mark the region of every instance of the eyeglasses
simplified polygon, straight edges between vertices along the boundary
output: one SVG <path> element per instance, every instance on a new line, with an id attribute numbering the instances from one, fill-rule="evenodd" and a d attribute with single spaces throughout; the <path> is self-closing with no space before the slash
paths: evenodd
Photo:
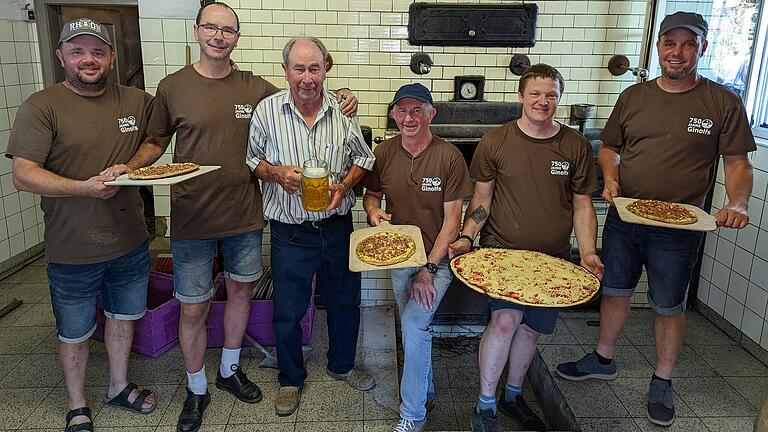
<path id="1" fill-rule="evenodd" d="M 203 29 L 203 32 L 205 36 L 211 37 L 215 36 L 218 31 L 221 31 L 223 37 L 229 39 L 234 39 L 240 32 L 230 27 L 220 27 L 217 25 L 209 23 L 199 25 L 199 27 Z"/>

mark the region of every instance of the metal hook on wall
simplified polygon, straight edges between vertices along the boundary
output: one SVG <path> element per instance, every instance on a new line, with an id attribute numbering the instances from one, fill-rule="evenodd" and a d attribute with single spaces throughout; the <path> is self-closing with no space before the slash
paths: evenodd
<path id="1" fill-rule="evenodd" d="M 648 79 L 649 74 L 647 69 L 639 67 L 630 67 L 629 59 L 623 55 L 613 55 L 609 61 L 607 68 L 610 73 L 615 76 L 619 76 L 629 71 L 635 76 L 642 79 Z"/>

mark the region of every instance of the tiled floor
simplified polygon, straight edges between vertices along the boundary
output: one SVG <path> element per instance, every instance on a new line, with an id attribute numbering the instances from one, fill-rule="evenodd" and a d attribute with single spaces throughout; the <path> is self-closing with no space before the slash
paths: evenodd
<path id="1" fill-rule="evenodd" d="M 365 309 L 357 360 L 373 372 L 378 384 L 374 390 L 364 393 L 350 389 L 346 384 L 334 381 L 324 373 L 327 336 L 324 311 L 316 315 L 314 349 L 307 358 L 309 375 L 299 410 L 290 417 L 277 417 L 274 413 L 274 398 L 277 391 L 276 370 L 259 368 L 260 354 L 244 354 L 241 364 L 251 379 L 259 383 L 265 396 L 261 402 L 251 405 L 240 403 L 211 384 L 212 402 L 206 411 L 203 432 L 218 431 L 267 431 L 282 432 L 345 431 L 390 431 L 397 418 L 397 377 L 393 314 L 391 308 Z M 0 282 L 0 308 L 14 297 L 24 300 L 24 304 L 0 320 L 0 430 L 49 431 L 62 431 L 66 409 L 66 394 L 61 367 L 56 353 L 56 338 L 43 261 L 36 262 Z M 181 353 L 178 347 L 155 359 L 135 354 L 131 354 L 129 375 L 139 386 L 151 388 L 159 396 L 159 405 L 151 415 L 141 416 L 106 407 L 101 402 L 106 389 L 106 354 L 102 342 L 92 342 L 86 385 L 97 431 L 173 431 L 185 396 L 185 386 Z M 209 380 L 213 379 L 221 350 L 209 350 L 206 354 L 206 368 Z"/>
<path id="2" fill-rule="evenodd" d="M 742 432 L 751 431 L 755 416 L 764 398 L 768 396 L 768 368 L 743 349 L 698 313 L 688 313 L 688 330 L 673 376 L 677 418 L 673 426 L 667 429 L 655 427 L 645 417 L 645 407 L 649 381 L 654 370 L 656 358 L 653 331 L 653 316 L 651 310 L 635 309 L 616 349 L 619 377 L 613 381 L 591 381 L 576 383 L 555 379 L 584 431 L 685 431 Z M 577 359 L 594 348 L 598 328 L 587 325 L 587 320 L 598 320 L 598 314 L 589 312 L 563 312 L 554 334 L 541 340 L 540 353 L 552 371 L 557 363 Z"/>
<path id="3" fill-rule="evenodd" d="M 213 401 L 206 414 L 203 432 L 212 431 L 361 431 L 390 431 L 398 416 L 397 367 L 393 309 L 377 308 L 365 310 L 358 360 L 376 375 L 378 386 L 370 393 L 361 393 L 331 379 L 324 374 L 327 333 L 322 310 L 316 318 L 314 350 L 308 357 L 309 376 L 299 411 L 291 417 L 281 418 L 274 414 L 273 405 L 277 387 L 275 370 L 258 368 L 259 354 L 245 354 L 241 365 L 263 390 L 266 398 L 256 405 L 242 404 L 211 386 Z M 66 406 L 66 392 L 56 352 L 56 340 L 43 261 L 38 261 L 0 282 L 0 307 L 16 296 L 25 303 L 0 321 L 0 430 L 61 431 Z M 762 399 L 768 395 L 768 369 L 700 315 L 689 313 L 689 327 L 673 381 L 679 417 L 670 431 L 749 431 Z M 636 310 L 617 347 L 619 378 L 614 381 L 573 383 L 556 379 L 584 431 L 649 431 L 657 429 L 644 418 L 645 395 L 655 360 L 652 317 L 648 310 Z M 142 387 L 147 386 L 157 393 L 160 403 L 154 414 L 139 416 L 102 406 L 101 399 L 105 391 L 106 359 L 103 344 L 94 341 L 88 371 L 87 388 L 98 431 L 173 431 L 185 395 L 181 354 L 178 347 L 156 359 L 132 354 L 129 376 Z M 469 430 L 469 415 L 477 397 L 478 377 L 476 347 L 467 342 L 463 348 L 445 341 L 434 353 L 434 373 L 438 396 L 436 408 L 430 415 L 427 430 Z M 554 335 L 542 338 L 540 352 L 551 369 L 559 362 L 575 359 L 592 349 L 598 328 L 586 325 L 598 315 L 590 312 L 563 312 Z M 211 379 L 218 361 L 219 350 L 208 350 L 206 368 Z M 519 424 L 500 415 L 500 427 L 505 430 L 520 430 Z M 541 409 L 536 401 L 529 399 L 535 410 Z"/>

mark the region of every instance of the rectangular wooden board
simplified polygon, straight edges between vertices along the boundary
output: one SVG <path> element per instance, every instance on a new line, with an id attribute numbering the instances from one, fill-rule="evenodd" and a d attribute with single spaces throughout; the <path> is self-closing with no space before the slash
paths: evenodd
<path id="1" fill-rule="evenodd" d="M 212 166 L 200 166 L 200 168 L 190 173 L 165 178 L 155 179 L 150 179 L 142 180 L 129 178 L 127 173 L 120 176 L 115 180 L 103 183 L 107 186 L 148 186 L 171 185 L 185 181 L 198 176 L 203 175 L 221 168 L 221 166 L 214 165 Z"/>
<path id="2" fill-rule="evenodd" d="M 427 261 L 426 253 L 420 229 L 416 226 L 412 225 L 392 225 L 387 222 L 383 221 L 376 227 L 365 228 L 354 231 L 350 237 L 349 267 L 350 271 L 357 272 L 382 270 L 411 267 L 419 267 L 425 265 Z M 366 263 L 358 259 L 356 252 L 356 248 L 360 241 L 370 236 L 382 232 L 394 232 L 403 234 L 412 237 L 417 245 L 414 254 L 408 259 L 402 262 L 390 265 L 378 266 Z"/>
<path id="3" fill-rule="evenodd" d="M 694 212 L 698 220 L 696 223 L 686 225 L 672 224 L 645 218 L 634 214 L 626 209 L 627 205 L 638 200 L 634 198 L 616 197 L 614 201 L 615 206 L 622 221 L 630 223 L 661 227 L 694 231 L 713 231 L 717 229 L 716 221 L 714 217 L 698 207 L 688 204 L 676 203 Z"/>

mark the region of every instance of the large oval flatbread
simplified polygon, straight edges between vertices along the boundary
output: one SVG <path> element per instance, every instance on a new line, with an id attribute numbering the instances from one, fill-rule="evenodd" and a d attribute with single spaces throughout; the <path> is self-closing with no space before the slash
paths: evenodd
<path id="1" fill-rule="evenodd" d="M 678 204 L 663 201 L 642 199 L 632 202 L 626 206 L 627 210 L 636 215 L 645 218 L 662 222 L 680 225 L 687 225 L 696 223 L 698 219 L 694 212 Z"/>
<path id="2" fill-rule="evenodd" d="M 380 266 L 389 265 L 399 263 L 408 259 L 414 254 L 416 247 L 414 239 L 408 235 L 392 232 L 381 232 L 362 239 L 358 244 L 355 251 L 358 258 L 362 261 L 369 264 Z"/>
<path id="3" fill-rule="evenodd" d="M 129 178 L 134 179 L 139 179 L 143 180 L 165 178 L 185 174 L 199 169 L 199 165 L 195 163 L 188 163 L 171 163 L 167 164 L 142 167 L 128 174 Z"/>
<path id="4" fill-rule="evenodd" d="M 600 282 L 594 275 L 584 268 L 568 261 L 539 252 L 496 248 L 480 248 L 455 258 L 450 262 L 453 273 L 469 287 L 491 297 L 524 305 L 546 307 L 563 307 L 581 304 L 592 298 L 599 288 Z"/>

